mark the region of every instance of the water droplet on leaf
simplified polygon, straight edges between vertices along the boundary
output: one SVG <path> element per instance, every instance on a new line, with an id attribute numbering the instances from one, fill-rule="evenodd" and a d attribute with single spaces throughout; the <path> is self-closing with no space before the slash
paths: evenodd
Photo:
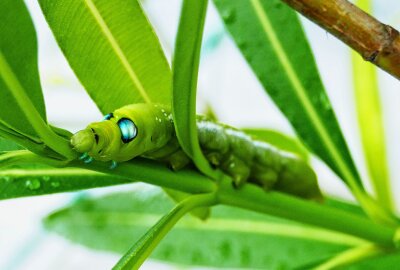
<path id="1" fill-rule="evenodd" d="M 331 105 L 329 100 L 326 94 L 322 92 L 320 95 L 320 101 L 324 109 L 329 110 L 331 110 Z"/>
<path id="2" fill-rule="evenodd" d="M 5 176 L 1 177 L 1 180 L 4 180 L 5 182 L 9 182 L 13 179 L 9 176 Z"/>
<path id="3" fill-rule="evenodd" d="M 221 13 L 222 17 L 225 21 L 227 23 L 232 23 L 235 19 L 236 15 L 234 11 L 235 10 L 226 9 L 228 10 L 225 10 Z"/>
<path id="4" fill-rule="evenodd" d="M 51 182 L 51 186 L 55 188 L 59 187 L 60 186 L 60 182 L 56 181 L 57 182 Z"/>
<path id="5" fill-rule="evenodd" d="M 25 186 L 29 189 L 32 190 L 36 190 L 40 188 L 41 186 L 41 182 L 37 179 L 30 179 L 32 180 L 28 180 L 25 182 Z"/>

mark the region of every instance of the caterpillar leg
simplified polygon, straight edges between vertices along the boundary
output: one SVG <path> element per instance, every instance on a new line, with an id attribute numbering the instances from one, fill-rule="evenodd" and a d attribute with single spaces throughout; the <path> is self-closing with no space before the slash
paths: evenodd
<path id="1" fill-rule="evenodd" d="M 210 164 L 215 166 L 219 166 L 224 155 L 218 152 L 208 152 L 210 153 L 205 153 L 206 160 L 207 159 L 210 163 Z"/>
<path id="2" fill-rule="evenodd" d="M 191 161 L 189 157 L 181 150 L 179 150 L 177 151 L 168 157 L 168 161 L 171 169 L 175 171 L 179 170 L 183 168 L 188 165 Z"/>
<path id="3" fill-rule="evenodd" d="M 79 160 L 84 160 L 88 158 L 89 156 L 87 152 L 83 153 L 79 158 Z"/>
<path id="4" fill-rule="evenodd" d="M 221 164 L 221 168 L 222 170 L 233 178 L 233 184 L 235 188 L 238 188 L 242 186 L 246 182 L 250 175 L 250 169 L 248 165 L 240 159 L 238 158 L 234 155 L 230 155 L 226 161 Z"/>
<path id="5" fill-rule="evenodd" d="M 88 156 L 85 160 L 84 158 L 84 163 L 87 164 L 91 163 L 94 159 L 93 157 Z"/>
<path id="6" fill-rule="evenodd" d="M 274 186 L 278 180 L 278 173 L 273 170 L 269 169 L 268 169 L 258 168 L 260 169 L 256 169 L 254 173 L 253 172 L 251 178 L 254 179 L 254 182 L 263 187 L 264 190 L 267 191 L 272 190 Z"/>
<path id="7" fill-rule="evenodd" d="M 110 169 L 115 169 L 117 166 L 118 165 L 116 161 L 112 160 L 111 163 Z"/>

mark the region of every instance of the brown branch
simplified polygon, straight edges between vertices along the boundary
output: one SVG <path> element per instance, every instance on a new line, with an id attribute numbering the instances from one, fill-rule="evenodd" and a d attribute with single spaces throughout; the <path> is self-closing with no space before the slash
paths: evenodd
<path id="1" fill-rule="evenodd" d="M 349 2 L 345 0 L 281 0 L 337 37 L 349 46 L 361 54 L 364 59 L 373 63 L 392 75 L 400 80 L 400 36 L 398 31 L 392 27 L 382 23 Z"/>

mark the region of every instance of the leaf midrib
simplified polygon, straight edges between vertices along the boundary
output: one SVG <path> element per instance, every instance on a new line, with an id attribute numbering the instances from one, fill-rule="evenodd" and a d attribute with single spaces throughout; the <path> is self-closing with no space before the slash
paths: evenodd
<path id="1" fill-rule="evenodd" d="M 284 50 L 272 26 L 267 14 L 265 12 L 259 0 L 251 0 L 251 4 L 264 31 L 267 38 L 271 43 L 271 45 L 284 69 L 293 87 L 298 98 L 303 105 L 308 116 L 313 124 L 334 161 L 343 175 L 352 190 L 357 190 L 358 186 L 357 182 L 353 174 L 343 160 L 333 143 L 322 121 L 310 102 L 307 94 L 297 75 Z"/>
<path id="2" fill-rule="evenodd" d="M 146 103 L 151 103 L 151 99 L 147 94 L 143 86 L 134 70 L 132 68 L 126 56 L 122 50 L 118 42 L 112 33 L 110 29 L 95 4 L 93 0 L 84 0 L 85 3 L 90 12 L 103 33 L 106 39 L 109 43 L 124 68 L 128 74 L 133 83 Z"/>
<path id="3" fill-rule="evenodd" d="M 242 220 L 223 218 L 212 218 L 205 222 L 192 219 L 186 219 L 182 220 L 176 224 L 175 228 L 188 229 L 206 231 L 214 231 L 248 233 L 279 236 L 296 238 L 351 246 L 355 246 L 368 242 L 359 238 L 323 229 L 272 222 L 248 220 Z M 101 213 L 82 211 L 74 211 L 70 214 L 76 218 L 68 221 L 76 226 L 78 225 L 89 226 L 92 224 L 87 218 L 88 217 L 96 222 L 103 218 L 107 220 L 107 225 L 132 226 L 137 226 L 150 227 L 156 223 L 159 219 L 160 215 L 154 214 L 118 212 Z"/>

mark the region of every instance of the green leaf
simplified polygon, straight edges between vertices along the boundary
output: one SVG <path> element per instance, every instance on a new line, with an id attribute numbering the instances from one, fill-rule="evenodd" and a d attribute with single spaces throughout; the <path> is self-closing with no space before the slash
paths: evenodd
<path id="1" fill-rule="evenodd" d="M 33 196 L 56 193 L 74 191 L 85 189 L 123 184 L 133 182 L 132 180 L 120 177 L 78 168 L 51 168 L 43 166 L 33 166 L 30 168 L 25 165 L 18 168 L 3 170 L 0 173 L 0 200 L 15 198 L 20 197 Z"/>
<path id="2" fill-rule="evenodd" d="M 164 164 L 144 159 L 139 158 L 132 162 L 126 162 L 119 164 L 117 168 L 113 170 L 109 169 L 110 164 L 95 161 L 90 164 L 86 164 L 82 161 L 74 161 L 67 164 L 71 167 L 65 167 L 67 162 L 61 161 L 39 156 L 24 150 L 19 151 L 13 151 L 0 154 L 0 199 L 7 199 L 28 196 L 40 195 L 98 187 L 108 186 L 141 181 L 169 188 L 177 189 L 189 193 L 201 193 L 215 191 L 215 184 L 205 176 L 190 170 L 182 170 L 178 172 L 173 172 Z M 36 180 L 39 179 L 41 185 L 35 184 L 33 189 L 26 186 L 26 182 Z M 40 179 L 48 179 L 50 175 L 53 181 L 60 183 L 55 189 L 50 182 L 44 182 Z M 49 168 L 49 166 L 62 168 Z"/>
<path id="3" fill-rule="evenodd" d="M 23 148 L 14 142 L 15 141 L 5 139 L 0 137 L 0 152 L 6 151 L 17 150 L 22 150 Z"/>
<path id="4" fill-rule="evenodd" d="M 376 256 L 385 253 L 385 249 L 379 246 L 371 244 L 365 244 L 357 247 L 351 248 L 335 256 L 323 263 L 314 268 L 317 270 L 322 270 L 337 269 L 338 267 L 345 266 L 354 262 L 361 261 L 367 258 Z"/>
<path id="5" fill-rule="evenodd" d="M 354 89 L 358 119 L 362 142 L 369 173 L 378 201 L 389 210 L 393 210 L 394 204 L 391 192 L 387 158 L 386 155 L 383 117 L 381 108 L 378 81 L 377 80 L 377 70 L 373 65 L 365 61 L 356 53 L 352 50 L 353 77 L 354 79 Z M 368 0 L 359 0 L 355 3 L 366 12 L 371 12 L 371 2 Z"/>
<path id="6" fill-rule="evenodd" d="M 58 43 L 74 72 L 97 105 L 103 113 L 108 113 L 127 104 L 146 102 L 170 104 L 171 72 L 158 40 L 138 1 L 124 0 L 86 0 L 78 1 L 60 0 L 56 1 L 50 0 L 39 0 L 40 5 Z"/>
<path id="7" fill-rule="evenodd" d="M 208 0 L 202 0 L 196 1 L 184 0 L 175 44 L 175 49 L 173 63 L 173 98 L 172 105 L 174 121 L 177 136 L 180 144 L 185 153 L 192 159 L 196 166 L 200 170 L 205 174 L 214 178 L 217 177 L 202 152 L 198 141 L 196 119 L 196 99 L 198 72 L 203 31 L 207 8 Z"/>
<path id="8" fill-rule="evenodd" d="M 294 138 L 282 133 L 275 130 L 259 128 L 244 128 L 243 130 L 250 135 L 255 139 L 264 141 L 272 145 L 273 145 L 279 149 L 293 153 L 298 155 L 305 160 L 309 160 L 309 153 L 305 147 L 303 146 L 301 142 Z"/>
<path id="9" fill-rule="evenodd" d="M 167 215 L 165 215 L 141 237 L 120 260 L 114 268 L 115 270 L 120 269 L 124 270 L 133 269 L 138 269 L 165 236 L 185 214 L 198 207 L 203 207 L 215 204 L 216 200 L 215 194 L 203 194 L 199 195 L 194 195 L 176 205 Z"/>
<path id="10" fill-rule="evenodd" d="M 289 269 L 312 262 L 330 257 L 348 247 L 366 243 L 362 240 L 342 234 L 283 220 L 229 207 L 218 206 L 213 209 L 212 217 L 205 222 L 187 216 L 182 219 L 165 238 L 154 251 L 151 257 L 160 260 L 187 265 L 196 265 L 233 268 L 238 267 L 272 269 Z M 66 208 L 51 214 L 45 221 L 46 228 L 56 232 L 76 242 L 95 249 L 112 251 L 122 254 L 152 226 L 161 216 L 172 208 L 173 204 L 166 196 L 158 191 L 146 192 L 138 191 L 111 195 L 98 199 L 91 199 L 81 200 Z"/>
<path id="11" fill-rule="evenodd" d="M 47 123 L 43 98 L 40 85 L 37 62 L 37 53 L 36 34 L 27 9 L 22 0 L 5 0 L 0 3 L 0 9 L 1 13 L 0 22 L 0 67 L 0 135 L 7 138 L 14 138 L 20 142 L 26 139 L 42 145 L 40 146 L 51 148 L 47 150 L 54 156 L 60 159 L 65 157 L 70 158 L 75 157 L 75 153 L 71 149 L 68 142 L 54 133 Z M 42 155 L 42 151 L 36 145 L 27 143 L 23 145 L 34 151 Z"/>
<path id="12" fill-rule="evenodd" d="M 262 85 L 293 126 L 299 136 L 310 149 L 323 160 L 354 190 L 362 186 L 357 172 L 329 101 L 320 78 L 308 43 L 295 12 L 278 0 L 260 0 L 242 1 L 214 0 L 217 7 L 231 35 Z"/>
<path id="13" fill-rule="evenodd" d="M 400 252 L 396 251 L 394 252 L 389 252 L 388 254 L 384 254 L 380 256 L 376 256 L 353 264 L 345 268 L 347 270 L 353 270 L 374 269 L 397 269 L 399 265 L 400 257 Z"/>
<path id="14" fill-rule="evenodd" d="M 3 0 L 0 4 L 1 17 L 0 18 L 0 50 L 0 108 L 0 118 L 16 129 L 33 136 L 37 136 L 37 134 L 29 124 L 29 120 L 24 113 L 14 95 L 10 95 L 10 90 L 11 86 L 21 88 L 30 99 L 36 108 L 37 112 L 42 119 L 46 119 L 45 107 L 39 77 L 37 56 L 38 52 L 36 34 L 33 23 L 26 7 L 22 0 Z"/>

